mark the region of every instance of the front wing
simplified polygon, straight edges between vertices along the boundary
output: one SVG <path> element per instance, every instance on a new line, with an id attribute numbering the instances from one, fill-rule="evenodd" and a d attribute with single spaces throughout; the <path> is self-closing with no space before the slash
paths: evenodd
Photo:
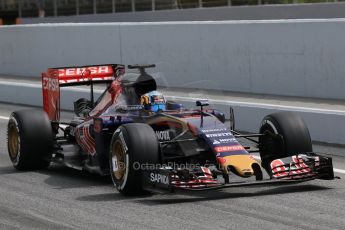
<path id="1" fill-rule="evenodd" d="M 267 173 L 271 177 L 268 179 L 253 181 L 247 181 L 224 183 L 224 181 L 220 181 L 214 171 L 207 167 L 202 167 L 191 169 L 174 169 L 170 167 L 162 168 L 151 170 L 144 170 L 142 174 L 142 183 L 145 190 L 157 192 L 174 192 L 179 190 L 196 191 L 223 189 L 231 187 L 253 186 L 272 185 L 279 185 L 299 183 L 316 179 L 332 180 L 334 177 L 332 161 L 332 157 L 326 157 L 318 155 L 314 153 L 307 153 L 303 154 L 300 154 L 290 157 L 274 160 L 271 164 L 271 171 Z"/>

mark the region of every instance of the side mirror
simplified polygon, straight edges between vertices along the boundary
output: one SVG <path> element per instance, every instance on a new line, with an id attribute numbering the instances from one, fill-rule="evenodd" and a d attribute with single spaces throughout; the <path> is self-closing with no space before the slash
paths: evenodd
<path id="1" fill-rule="evenodd" d="M 229 118 L 230 124 L 230 130 L 235 130 L 235 119 L 234 110 L 231 106 L 230 109 L 230 120 Z"/>
<path id="2" fill-rule="evenodd" d="M 205 106 L 209 106 L 209 104 L 208 100 L 199 100 L 197 101 L 196 102 L 196 106 L 202 107 L 201 108 L 200 110 L 201 114 L 201 122 L 200 127 L 203 127 L 203 119 L 204 115 L 203 108 Z"/>
<path id="3" fill-rule="evenodd" d="M 201 107 L 205 106 L 209 106 L 209 104 L 208 100 L 199 100 L 197 101 L 196 102 L 196 106 L 201 106 Z"/>

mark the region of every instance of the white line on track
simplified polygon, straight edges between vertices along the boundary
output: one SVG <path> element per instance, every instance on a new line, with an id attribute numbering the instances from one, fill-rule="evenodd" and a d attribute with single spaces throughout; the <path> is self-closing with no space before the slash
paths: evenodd
<path id="1" fill-rule="evenodd" d="M 341 173 L 341 174 L 345 174 L 345 170 L 339 169 L 334 168 L 334 172 Z M 9 120 L 9 118 L 4 116 L 0 116 L 0 119 L 5 120 Z M 254 158 L 259 159 L 261 158 L 258 156 L 253 156 Z"/>
<path id="2" fill-rule="evenodd" d="M 341 174 L 345 174 L 345 170 L 339 169 L 334 168 L 334 172 L 341 173 Z"/>
<path id="3" fill-rule="evenodd" d="M 260 107 L 258 108 L 275 109 L 292 110 L 296 111 L 305 112 L 324 113 L 333 114 L 344 115 L 345 111 L 341 110 L 327 109 L 317 108 L 298 106 L 282 105 L 269 103 L 249 102 L 240 101 L 236 101 L 217 99 L 208 99 L 208 101 L 217 104 L 217 103 L 235 106 L 245 106 L 255 108 Z M 194 101 L 202 99 L 202 98 L 185 97 L 181 96 L 170 96 L 170 98 L 174 98 L 175 100 L 188 101 Z"/>
<path id="4" fill-rule="evenodd" d="M 334 168 L 334 172 L 338 173 L 345 174 L 345 170 Z M 254 158 L 258 160 L 262 159 L 258 156 L 253 155 Z"/>
<path id="5" fill-rule="evenodd" d="M 9 120 L 9 118 L 4 116 L 0 116 L 0 119 L 5 120 Z"/>

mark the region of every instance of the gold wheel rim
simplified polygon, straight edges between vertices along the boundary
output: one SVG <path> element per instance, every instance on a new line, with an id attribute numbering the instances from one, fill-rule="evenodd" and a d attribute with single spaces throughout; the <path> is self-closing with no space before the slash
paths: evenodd
<path id="1" fill-rule="evenodd" d="M 12 159 L 15 159 L 17 157 L 19 148 L 19 135 L 17 129 L 14 125 L 11 125 L 9 128 L 8 139 L 9 137 L 9 153 Z"/>
<path id="2" fill-rule="evenodd" d="M 125 155 L 126 155 L 121 142 L 118 139 L 113 146 L 112 156 L 113 168 L 113 176 L 118 180 L 122 180 L 126 172 L 125 161 Z M 116 158 L 117 168 L 117 169 L 115 172 L 114 165 L 114 158 Z"/>

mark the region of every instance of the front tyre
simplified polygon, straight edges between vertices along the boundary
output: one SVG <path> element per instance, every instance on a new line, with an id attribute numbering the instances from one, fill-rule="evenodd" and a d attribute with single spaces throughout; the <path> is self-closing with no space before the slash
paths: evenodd
<path id="1" fill-rule="evenodd" d="M 292 112 L 278 112 L 266 116 L 262 121 L 260 129 L 260 133 L 266 135 L 259 138 L 259 142 L 260 154 L 262 162 L 262 165 L 265 169 L 270 171 L 270 164 L 273 160 L 277 159 L 291 156 L 296 155 L 301 153 L 312 152 L 312 144 L 308 128 L 302 118 L 298 115 Z"/>
<path id="2" fill-rule="evenodd" d="M 13 111 L 8 123 L 8 134 L 7 143 L 9 156 L 15 168 L 19 170 L 32 170 L 45 168 L 49 166 L 53 147 L 53 133 L 51 124 L 46 113 L 42 111 L 34 110 Z"/>
<path id="3" fill-rule="evenodd" d="M 140 195 L 143 191 L 141 173 L 141 166 L 144 164 L 155 164 L 159 163 L 159 147 L 157 138 L 152 128 L 148 124 L 135 123 L 122 125 L 118 128 L 113 135 L 110 148 L 110 158 L 109 156 L 110 163 L 111 177 L 115 186 L 119 192 L 125 195 Z"/>

